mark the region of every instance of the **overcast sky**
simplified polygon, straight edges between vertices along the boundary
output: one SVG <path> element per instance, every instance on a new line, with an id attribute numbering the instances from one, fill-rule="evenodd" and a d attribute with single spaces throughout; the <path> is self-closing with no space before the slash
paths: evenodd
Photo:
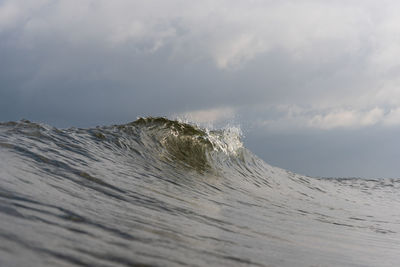
<path id="1" fill-rule="evenodd" d="M 18 120 L 22 118 L 43 122 L 59 127 L 77 126 L 82 127 L 129 122 L 140 116 L 151 116 L 187 117 L 202 123 L 241 125 L 247 146 L 268 163 L 307 175 L 328 176 L 400 177 L 400 2 L 380 0 L 285 1 L 253 0 L 222 1 L 156 0 L 0 0 L 0 121 Z"/>

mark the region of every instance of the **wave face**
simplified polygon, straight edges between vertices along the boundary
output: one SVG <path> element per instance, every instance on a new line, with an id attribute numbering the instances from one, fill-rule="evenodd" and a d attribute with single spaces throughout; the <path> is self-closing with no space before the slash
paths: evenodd
<path id="1" fill-rule="evenodd" d="M 165 118 L 142 118 L 128 124 L 88 129 L 73 128 L 62 130 L 50 126 L 23 121 L 0 124 L 0 266 L 278 266 L 397 266 L 400 260 L 400 179 L 319 179 L 302 176 L 268 165 L 245 148 L 241 142 L 239 131 L 234 128 L 212 131 Z"/>

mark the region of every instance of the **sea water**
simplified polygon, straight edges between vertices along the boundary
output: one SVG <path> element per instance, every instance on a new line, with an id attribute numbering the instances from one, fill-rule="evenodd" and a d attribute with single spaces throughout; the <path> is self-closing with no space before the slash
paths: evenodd
<path id="1" fill-rule="evenodd" d="M 163 118 L 141 118 L 132 123 L 88 129 L 58 129 L 47 125 L 34 123 L 25 120 L 0 124 L 0 266 L 398 266 L 400 262 L 400 179 L 328 179 L 305 177 L 267 164 L 245 148 L 240 140 L 240 131 L 233 128 L 211 130 Z"/>

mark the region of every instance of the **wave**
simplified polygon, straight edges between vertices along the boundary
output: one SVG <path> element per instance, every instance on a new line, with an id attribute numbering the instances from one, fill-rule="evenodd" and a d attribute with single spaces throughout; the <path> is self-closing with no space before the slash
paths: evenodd
<path id="1" fill-rule="evenodd" d="M 269 165 L 244 147 L 239 128 L 231 127 L 215 130 L 161 117 L 147 117 L 125 124 L 83 129 L 77 128 L 61 129 L 24 120 L 0 124 L 0 266 L 20 266 L 73 265 L 77 266 L 142 265 L 185 265 L 202 266 L 207 265 L 308 266 L 313 265 L 336 266 L 394 266 L 400 259 L 398 252 L 400 248 L 400 215 L 396 212 L 399 207 L 400 179 L 315 178 L 303 176 Z"/>

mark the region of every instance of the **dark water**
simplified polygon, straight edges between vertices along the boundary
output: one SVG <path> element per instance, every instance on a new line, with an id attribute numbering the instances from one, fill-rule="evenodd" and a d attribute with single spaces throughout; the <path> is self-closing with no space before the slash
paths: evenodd
<path id="1" fill-rule="evenodd" d="M 218 131 L 210 131 L 174 121 L 146 118 L 130 124 L 90 129 L 71 129 L 61 130 L 45 125 L 23 121 L 0 124 L 0 266 L 246 266 L 400 266 L 400 180 L 393 179 L 364 180 L 360 179 L 319 179 L 302 176 L 268 165 L 243 147 L 236 129 L 232 128 Z"/>

